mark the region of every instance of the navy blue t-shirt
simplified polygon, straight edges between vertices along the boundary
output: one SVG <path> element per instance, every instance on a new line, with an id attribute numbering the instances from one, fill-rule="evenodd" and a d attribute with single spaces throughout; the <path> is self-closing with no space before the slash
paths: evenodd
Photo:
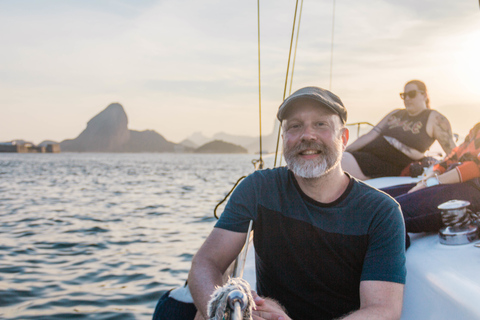
<path id="1" fill-rule="evenodd" d="M 403 218 L 398 203 L 391 197 L 351 177 L 346 191 L 336 201 L 326 204 L 317 202 L 302 192 L 292 172 L 283 167 L 257 171 L 246 178 L 235 190 L 215 227 L 237 232 L 247 232 L 250 219 L 254 221 L 253 228 L 256 257 L 257 290 L 260 295 L 276 299 L 286 308 L 290 317 L 296 320 L 319 319 L 332 319 L 358 309 L 360 305 L 359 290 L 360 281 L 373 280 L 405 283 L 405 235 Z"/>

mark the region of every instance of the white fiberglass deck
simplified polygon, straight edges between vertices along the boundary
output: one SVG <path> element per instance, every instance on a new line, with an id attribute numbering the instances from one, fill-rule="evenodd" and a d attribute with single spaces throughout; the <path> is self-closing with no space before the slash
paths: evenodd
<path id="1" fill-rule="evenodd" d="M 406 281 L 402 319 L 408 320 L 449 319 L 458 319 L 467 320 L 480 319 L 480 248 L 474 246 L 474 243 L 454 246 L 440 244 L 438 234 L 411 234 L 412 245 L 407 251 L 407 281 Z"/>

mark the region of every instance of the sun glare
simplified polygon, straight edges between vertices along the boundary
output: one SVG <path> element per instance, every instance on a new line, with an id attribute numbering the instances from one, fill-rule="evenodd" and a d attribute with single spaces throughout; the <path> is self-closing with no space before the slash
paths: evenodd
<path id="1" fill-rule="evenodd" d="M 479 94 L 480 90 L 480 30 L 475 30 L 475 31 L 461 37 L 461 41 L 458 44 L 457 50 L 454 50 L 454 56 L 456 67 L 458 71 L 458 76 L 465 87 L 470 92 Z"/>

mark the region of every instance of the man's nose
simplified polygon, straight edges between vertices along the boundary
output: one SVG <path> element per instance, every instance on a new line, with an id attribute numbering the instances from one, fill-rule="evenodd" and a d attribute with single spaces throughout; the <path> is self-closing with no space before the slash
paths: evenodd
<path id="1" fill-rule="evenodd" d="M 305 126 L 305 128 L 302 134 L 302 139 L 305 140 L 315 140 L 316 138 L 316 133 L 314 129 L 310 126 Z"/>

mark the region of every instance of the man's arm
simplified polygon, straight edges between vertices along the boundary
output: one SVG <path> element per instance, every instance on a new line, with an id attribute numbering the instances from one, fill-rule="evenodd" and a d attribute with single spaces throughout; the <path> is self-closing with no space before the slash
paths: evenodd
<path id="1" fill-rule="evenodd" d="M 195 305 L 202 316 L 207 320 L 207 305 L 211 295 L 215 289 L 215 286 L 222 286 L 222 277 L 225 271 L 239 254 L 245 242 L 246 237 L 246 233 L 234 232 L 218 228 L 214 228 L 213 230 L 192 260 L 192 265 L 188 279 L 188 283 Z"/>
<path id="2" fill-rule="evenodd" d="M 399 283 L 380 281 L 362 281 L 360 284 L 360 309 L 340 319 L 345 320 L 357 320 L 364 319 L 375 320 L 400 319 L 402 310 L 404 285 Z"/>
<path id="3" fill-rule="evenodd" d="M 362 281 L 360 284 L 360 309 L 342 317 L 341 320 L 396 320 L 400 319 L 402 310 L 404 285 L 398 283 L 382 281 Z M 257 311 L 255 311 L 253 319 L 282 320 L 291 320 L 284 312 L 282 307 L 276 302 L 272 300 L 266 301 L 254 294 L 257 305 Z M 257 315 L 262 317 L 257 317 Z"/>

